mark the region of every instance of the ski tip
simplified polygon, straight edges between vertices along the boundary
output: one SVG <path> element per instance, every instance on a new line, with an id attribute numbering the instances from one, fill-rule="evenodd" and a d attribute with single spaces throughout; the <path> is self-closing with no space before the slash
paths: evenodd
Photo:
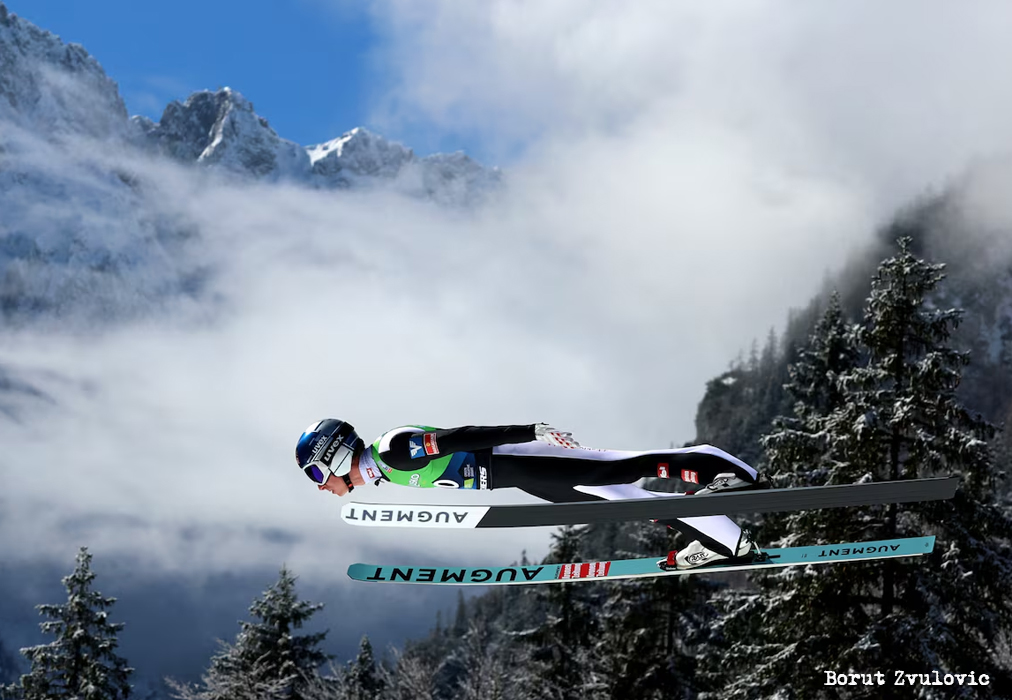
<path id="1" fill-rule="evenodd" d="M 349 565 L 347 571 L 347 576 L 354 580 L 365 581 L 369 581 L 369 573 L 377 569 L 378 567 L 362 563 L 356 563 Z"/>
<path id="2" fill-rule="evenodd" d="M 342 505 L 341 518 L 345 523 L 356 526 L 385 527 L 456 528 L 463 529 L 478 528 L 491 506 L 481 505 L 450 505 L 374 504 L 351 502 Z"/>

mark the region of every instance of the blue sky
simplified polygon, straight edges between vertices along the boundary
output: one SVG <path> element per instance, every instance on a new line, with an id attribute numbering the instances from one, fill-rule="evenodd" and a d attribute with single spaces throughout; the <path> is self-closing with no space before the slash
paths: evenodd
<path id="1" fill-rule="evenodd" d="M 243 93 L 281 136 L 306 146 L 328 140 L 356 126 L 364 126 L 415 149 L 421 156 L 436 151 L 464 150 L 480 158 L 480 145 L 427 124 L 377 127 L 370 118 L 375 104 L 392 83 L 392 76 L 384 72 L 376 57 L 382 38 L 368 14 L 354 3 L 331 3 L 320 0 L 298 0 L 282 3 L 270 0 L 248 0 L 242 4 L 193 0 L 176 0 L 171 3 L 145 3 L 132 0 L 102 0 L 96 3 L 84 3 L 77 0 L 8 0 L 8 9 L 67 41 L 82 44 L 118 83 L 130 114 L 143 114 L 157 121 L 168 101 L 185 99 L 192 91 L 229 86 Z"/>

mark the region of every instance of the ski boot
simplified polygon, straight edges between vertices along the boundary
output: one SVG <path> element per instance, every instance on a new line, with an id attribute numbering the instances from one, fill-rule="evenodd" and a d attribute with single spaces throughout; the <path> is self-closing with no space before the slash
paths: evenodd
<path id="1" fill-rule="evenodd" d="M 658 566 L 664 571 L 686 570 L 715 565 L 715 568 L 740 564 L 748 564 L 766 561 L 769 557 L 756 546 L 749 531 L 743 529 L 736 551 L 736 555 L 731 557 L 707 548 L 699 540 L 695 540 L 683 549 L 669 552 L 666 560 L 658 562 Z"/>
<path id="2" fill-rule="evenodd" d="M 748 481 L 732 473 L 720 473 L 707 485 L 692 494 L 696 496 L 735 492 L 741 490 L 750 490 L 767 489 L 771 487 L 771 481 L 766 473 L 759 473 L 754 482 Z"/>

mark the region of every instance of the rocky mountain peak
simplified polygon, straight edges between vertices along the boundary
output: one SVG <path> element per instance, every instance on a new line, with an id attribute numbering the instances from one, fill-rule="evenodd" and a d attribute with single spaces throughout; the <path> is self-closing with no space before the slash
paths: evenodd
<path id="1" fill-rule="evenodd" d="M 134 122 L 150 142 L 166 154 L 183 161 L 219 165 L 227 169 L 260 177 L 300 177 L 309 170 L 309 159 L 303 149 L 294 143 L 280 138 L 265 119 L 255 113 L 253 104 L 237 91 L 226 87 L 215 92 L 203 91 L 194 93 L 183 103 L 174 100 L 166 107 L 159 124 L 143 118 L 134 118 Z"/>
<path id="2" fill-rule="evenodd" d="M 314 174 L 330 185 L 348 186 L 354 178 L 366 176 L 388 178 L 396 177 L 404 166 L 415 159 L 413 151 L 396 142 L 388 140 L 360 127 L 352 130 L 333 140 L 307 148 Z"/>

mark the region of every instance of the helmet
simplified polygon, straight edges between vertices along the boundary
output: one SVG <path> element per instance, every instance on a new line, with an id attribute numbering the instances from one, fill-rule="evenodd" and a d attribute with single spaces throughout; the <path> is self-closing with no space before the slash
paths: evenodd
<path id="1" fill-rule="evenodd" d="M 324 419 L 313 424 L 304 432 L 297 443 L 296 452 L 297 464 L 314 483 L 321 484 L 325 483 L 330 475 L 344 476 L 350 473 L 354 453 L 363 447 L 364 443 L 349 423 L 334 419 Z"/>

